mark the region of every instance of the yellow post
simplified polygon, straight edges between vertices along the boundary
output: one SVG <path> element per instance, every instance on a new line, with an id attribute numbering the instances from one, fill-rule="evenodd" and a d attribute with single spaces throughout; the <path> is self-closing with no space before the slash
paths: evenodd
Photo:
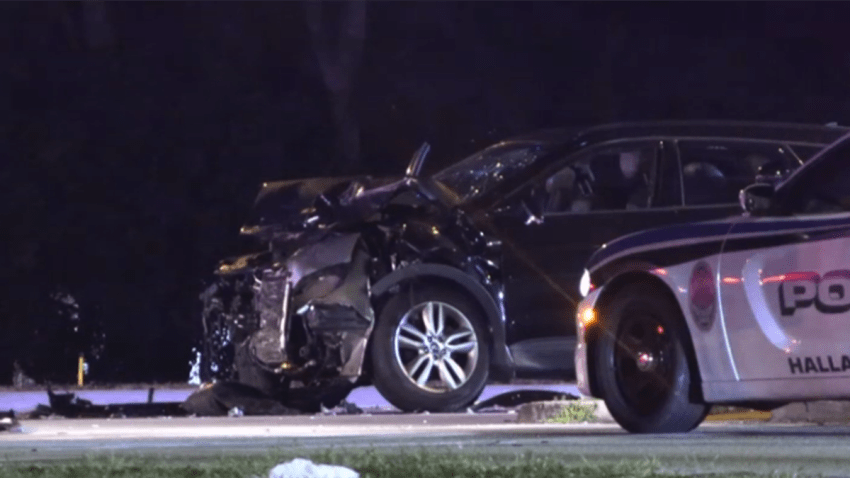
<path id="1" fill-rule="evenodd" d="M 79 357 L 78 361 L 78 365 L 77 382 L 78 386 L 83 386 L 84 382 L 84 358 L 83 354 L 80 354 Z"/>

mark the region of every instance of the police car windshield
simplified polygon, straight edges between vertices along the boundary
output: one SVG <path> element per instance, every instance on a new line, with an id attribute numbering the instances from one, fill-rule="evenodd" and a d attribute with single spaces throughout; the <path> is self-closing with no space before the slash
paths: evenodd
<path id="1" fill-rule="evenodd" d="M 798 168 L 783 180 L 776 185 L 777 190 L 789 187 L 797 182 L 798 178 L 806 176 L 813 170 L 819 169 L 821 162 L 825 161 L 829 162 L 833 156 L 846 156 L 847 150 L 850 146 L 850 132 L 832 143 L 823 148 L 806 161 L 802 167 Z M 839 153 L 843 150 L 844 154 Z"/>
<path id="2" fill-rule="evenodd" d="M 784 198 L 788 212 L 805 214 L 850 211 L 850 133 L 829 146 L 792 174 L 776 187 L 776 196 Z"/>

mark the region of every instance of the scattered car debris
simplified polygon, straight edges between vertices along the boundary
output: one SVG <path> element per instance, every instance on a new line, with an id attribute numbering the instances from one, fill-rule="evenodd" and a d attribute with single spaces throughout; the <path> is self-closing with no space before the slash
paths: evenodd
<path id="1" fill-rule="evenodd" d="M 17 419 L 13 410 L 8 411 L 10 412 L 0 412 L 0 432 L 5 431 L 16 431 L 20 430 L 20 424 Z"/>
<path id="2" fill-rule="evenodd" d="M 199 416 L 229 416 L 233 417 L 249 415 L 291 415 L 300 414 L 299 410 L 284 406 L 280 401 L 272 398 L 260 390 L 245 384 L 233 382 L 218 382 L 202 388 L 191 395 L 181 404 L 185 410 L 191 414 Z"/>
<path id="3" fill-rule="evenodd" d="M 26 414 L 27 418 L 37 419 L 48 418 L 106 418 L 184 416 L 192 415 L 203 416 L 286 415 L 309 413 L 344 414 L 363 413 L 358 407 L 343 400 L 354 386 L 348 382 L 344 381 L 318 389 L 301 387 L 292 389 L 283 397 L 273 397 L 252 386 L 235 382 L 218 382 L 204 386 L 181 402 L 153 402 L 154 388 L 149 389 L 147 403 L 127 403 L 95 404 L 70 392 L 56 393 L 48 384 L 47 391 L 49 405 L 39 404 L 36 409 Z"/>
<path id="4" fill-rule="evenodd" d="M 318 389 L 303 387 L 290 389 L 285 397 L 273 397 L 252 386 L 237 382 L 216 382 L 204 385 L 181 402 L 153 402 L 154 388 L 149 389 L 147 403 L 129 403 L 95 404 L 70 392 L 56 393 L 49 385 L 47 391 L 49 405 L 39 404 L 34 410 L 24 414 L 24 418 L 34 419 L 57 418 L 115 418 L 181 416 L 228 416 L 232 417 L 312 414 L 335 415 L 351 415 L 380 412 L 374 409 L 364 410 L 357 405 L 344 399 L 351 390 L 351 385 L 344 381 L 335 387 Z M 525 403 L 543 401 L 579 399 L 574 395 L 558 391 L 533 389 L 509 391 L 478 402 L 467 408 L 467 413 L 496 413 L 514 409 Z M 0 412 L 0 432 L 16 423 L 13 409 L 6 413 Z M 388 409 L 387 413 L 397 413 Z"/>
<path id="5" fill-rule="evenodd" d="M 153 389 L 149 391 L 148 403 L 125 403 L 97 405 L 88 400 L 78 397 L 73 393 L 55 393 L 49 385 L 47 391 L 50 406 L 39 405 L 34 412 L 29 413 L 29 418 L 42 418 L 52 416 L 59 416 L 67 418 L 95 418 L 108 417 L 112 418 L 129 417 L 186 416 L 187 412 L 180 402 L 164 402 L 156 403 L 152 401 Z"/>
<path id="6" fill-rule="evenodd" d="M 359 478 L 360 474 L 356 471 L 352 469 L 338 465 L 316 464 L 307 459 L 297 458 L 291 461 L 277 465 L 269 473 L 269 478 Z"/>
<path id="7" fill-rule="evenodd" d="M 343 400 L 354 387 L 346 381 L 317 389 L 308 387 L 294 388 L 287 391 L 285 395 L 273 397 L 262 390 L 247 384 L 229 381 L 214 383 L 202 388 L 188 397 L 181 406 L 189 413 L 199 416 L 231 416 L 254 415 L 293 415 L 305 413 L 326 413 L 331 409 L 333 414 L 350 413 L 358 413 L 359 408 Z"/>
<path id="8" fill-rule="evenodd" d="M 365 411 L 356 405 L 345 400 L 344 400 L 335 407 L 330 409 L 323 406 L 321 408 L 323 414 L 328 415 L 334 415 L 357 414 L 363 414 Z"/>
<path id="9" fill-rule="evenodd" d="M 500 394 L 483 401 L 479 401 L 469 408 L 470 412 L 479 413 L 489 411 L 501 411 L 507 409 L 512 409 L 524 404 L 532 402 L 560 400 L 576 400 L 580 398 L 571 394 L 556 391 L 546 390 L 517 390 Z"/>

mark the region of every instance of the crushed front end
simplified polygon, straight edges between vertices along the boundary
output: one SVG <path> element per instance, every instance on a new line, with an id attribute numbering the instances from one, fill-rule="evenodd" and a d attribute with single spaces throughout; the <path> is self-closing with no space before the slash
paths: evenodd
<path id="1" fill-rule="evenodd" d="M 377 299 L 370 289 L 379 280 L 410 265 L 426 262 L 447 264 L 465 271 L 478 283 L 491 285 L 495 296 L 498 288 L 494 255 L 483 253 L 485 239 L 462 218 L 461 212 L 444 207 L 432 197 L 419 193 L 417 184 L 406 181 L 375 181 L 368 178 L 291 181 L 266 184 L 258 197 L 253 216 L 241 232 L 268 246 L 268 250 L 222 261 L 217 271 L 218 280 L 202 294 L 204 330 L 203 380 L 239 381 L 279 397 L 291 394 L 293 387 L 311 388 L 317 391 L 338 390 L 325 406 L 332 406 L 365 377 L 367 347 L 376 322 Z"/>

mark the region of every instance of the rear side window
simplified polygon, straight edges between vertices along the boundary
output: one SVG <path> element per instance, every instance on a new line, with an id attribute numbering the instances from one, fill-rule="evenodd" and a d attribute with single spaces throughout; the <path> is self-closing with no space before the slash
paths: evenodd
<path id="1" fill-rule="evenodd" d="M 779 160 L 790 166 L 788 158 L 779 146 L 761 143 L 753 144 L 738 142 L 680 141 L 678 145 L 682 174 L 685 204 L 690 206 L 736 203 L 739 191 L 754 182 L 758 168 L 770 161 Z"/>

